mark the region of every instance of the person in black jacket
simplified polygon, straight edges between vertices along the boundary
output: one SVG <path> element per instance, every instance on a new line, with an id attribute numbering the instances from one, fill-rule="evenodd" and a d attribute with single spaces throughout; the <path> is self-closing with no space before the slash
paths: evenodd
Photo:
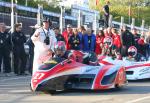
<path id="1" fill-rule="evenodd" d="M 139 46 L 138 41 L 140 38 L 140 34 L 137 33 L 137 29 L 135 28 L 133 28 L 132 31 L 132 33 L 134 37 L 135 42 L 135 46 L 137 49 L 139 53 L 139 48 L 140 50 Z"/>
<path id="2" fill-rule="evenodd" d="M 135 46 L 135 42 L 134 37 L 131 32 L 128 31 L 126 26 L 123 27 L 123 32 L 121 33 L 121 37 L 122 45 L 121 52 L 122 56 L 127 56 L 128 55 L 127 51 L 130 46 Z"/>
<path id="3" fill-rule="evenodd" d="M 57 41 L 64 41 L 65 43 L 65 39 L 64 38 L 60 33 L 59 27 L 55 27 L 54 30 Z"/>
<path id="4" fill-rule="evenodd" d="M 26 62 L 26 55 L 24 47 L 24 43 L 26 42 L 26 38 L 25 36 L 21 31 L 22 28 L 21 24 L 15 24 L 15 30 L 12 34 L 13 49 L 14 61 L 14 70 L 15 74 L 19 75 L 23 75 L 25 74 Z"/>
<path id="5" fill-rule="evenodd" d="M 110 2 L 108 1 L 107 0 L 106 5 L 105 4 L 103 8 L 104 14 L 104 27 L 108 28 L 106 27 L 108 27 L 109 15 L 109 8 Z"/>
<path id="6" fill-rule="evenodd" d="M 80 35 L 79 37 L 77 28 L 74 28 L 73 30 L 73 34 L 74 35 L 70 36 L 69 41 L 70 46 L 72 50 L 80 50 L 80 45 L 81 41 L 80 40 Z"/>
<path id="7" fill-rule="evenodd" d="M 1 23 L 0 26 L 0 71 L 1 69 L 1 65 L 3 68 L 4 66 L 4 73 L 10 73 L 11 72 L 10 57 L 11 43 L 11 38 L 10 34 L 6 31 L 6 27 L 4 23 Z M 4 65 L 2 66 L 2 60 L 3 62 Z"/>

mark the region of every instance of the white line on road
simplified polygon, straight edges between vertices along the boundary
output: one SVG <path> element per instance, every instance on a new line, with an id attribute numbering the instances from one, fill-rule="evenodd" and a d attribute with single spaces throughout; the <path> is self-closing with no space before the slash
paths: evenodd
<path id="1" fill-rule="evenodd" d="M 11 78 L 0 80 L 0 82 L 8 81 L 12 80 L 21 79 L 29 77 L 32 77 L 30 76 L 26 76 L 24 77 L 19 77 Z"/>
<path id="2" fill-rule="evenodd" d="M 150 96 L 145 96 L 147 97 L 144 97 L 133 100 L 126 102 L 127 103 L 135 103 L 146 99 L 150 99 Z"/>
<path id="3" fill-rule="evenodd" d="M 9 84 L 7 85 L 3 84 L 5 85 L 1 84 L 3 85 L 0 84 L 0 87 L 6 87 L 10 86 L 8 87 L 13 86 L 26 86 L 31 84 L 29 83 L 27 84 Z"/>

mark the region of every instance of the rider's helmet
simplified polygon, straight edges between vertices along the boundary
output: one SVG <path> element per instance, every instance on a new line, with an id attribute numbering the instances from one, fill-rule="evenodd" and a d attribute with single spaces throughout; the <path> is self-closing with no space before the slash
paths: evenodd
<path id="1" fill-rule="evenodd" d="M 128 56 L 133 57 L 135 57 L 137 54 L 137 48 L 134 46 L 130 46 L 128 49 Z"/>
<path id="2" fill-rule="evenodd" d="M 66 52 L 66 48 L 65 43 L 64 41 L 58 41 L 54 46 L 55 55 L 60 56 L 61 56 Z"/>

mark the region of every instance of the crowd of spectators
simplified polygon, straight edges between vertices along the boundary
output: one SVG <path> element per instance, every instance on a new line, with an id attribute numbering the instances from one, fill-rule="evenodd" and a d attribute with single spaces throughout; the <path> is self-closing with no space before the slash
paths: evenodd
<path id="1" fill-rule="evenodd" d="M 66 43 L 67 50 L 71 49 L 76 50 L 88 51 L 92 51 L 96 53 L 98 55 L 103 55 L 114 56 L 118 56 L 115 54 L 120 54 L 120 56 L 125 57 L 129 56 L 128 55 L 128 51 L 129 47 L 134 46 L 137 48 L 137 52 L 148 59 L 149 55 L 150 47 L 149 49 L 150 41 L 149 43 L 150 36 L 149 32 L 145 32 L 145 34 L 140 34 L 140 30 L 139 32 L 136 28 L 132 28 L 131 31 L 126 28 L 128 27 L 124 26 L 120 29 L 113 28 L 110 27 L 98 30 L 98 33 L 95 35 L 92 31 L 92 29 L 88 28 L 85 29 L 83 25 L 79 28 L 72 28 L 72 27 L 68 25 L 66 31 L 65 30 L 62 34 Z"/>
<path id="2" fill-rule="evenodd" d="M 94 31 L 90 28 L 84 28 L 86 27 L 82 26 L 79 28 L 73 28 L 69 23 L 66 28 L 61 35 L 60 31 L 58 27 L 53 28 L 53 31 L 51 28 L 51 32 L 54 32 L 57 41 L 64 41 L 66 46 L 67 51 L 68 50 L 79 50 L 89 52 L 94 52 L 98 55 L 110 56 L 114 58 L 121 59 L 128 56 L 128 50 L 131 46 L 135 46 L 137 48 L 137 52 L 148 60 L 150 56 L 150 32 L 141 33 L 135 28 L 130 29 L 132 30 L 128 30 L 126 26 L 124 26 L 120 29 L 118 29 L 111 27 L 106 28 L 102 28 L 97 31 L 97 34 L 94 34 Z M 30 74 L 31 72 L 32 74 L 33 63 L 34 53 L 33 51 L 34 45 L 31 38 L 34 33 L 35 35 L 35 29 L 27 41 L 25 36 L 21 31 L 22 27 L 20 24 L 16 24 L 15 27 L 15 31 L 11 34 L 6 30 L 6 26 L 4 23 L 0 23 L 0 70 L 4 70 L 3 72 L 7 74 L 7 76 L 9 76 L 8 74 L 12 72 L 12 67 L 14 68 L 13 72 L 17 75 L 26 75 L 25 71 L 28 70 Z M 29 55 L 28 56 L 25 52 L 24 46 L 25 42 L 30 47 L 29 51 Z M 12 60 L 11 51 L 13 54 L 13 59 L 14 61 L 13 66 L 11 64 L 11 58 Z M 26 66 L 27 62 L 27 58 L 29 61 L 29 66 Z M 43 24 L 46 25 L 48 24 Z M 38 28 L 33 28 L 36 29 Z"/>

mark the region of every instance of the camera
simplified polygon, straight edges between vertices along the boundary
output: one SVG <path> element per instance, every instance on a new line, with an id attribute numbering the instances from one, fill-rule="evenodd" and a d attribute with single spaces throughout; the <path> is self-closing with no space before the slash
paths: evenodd
<path id="1" fill-rule="evenodd" d="M 50 41 L 48 36 L 47 35 L 44 41 L 45 44 L 48 45 L 49 45 Z"/>

